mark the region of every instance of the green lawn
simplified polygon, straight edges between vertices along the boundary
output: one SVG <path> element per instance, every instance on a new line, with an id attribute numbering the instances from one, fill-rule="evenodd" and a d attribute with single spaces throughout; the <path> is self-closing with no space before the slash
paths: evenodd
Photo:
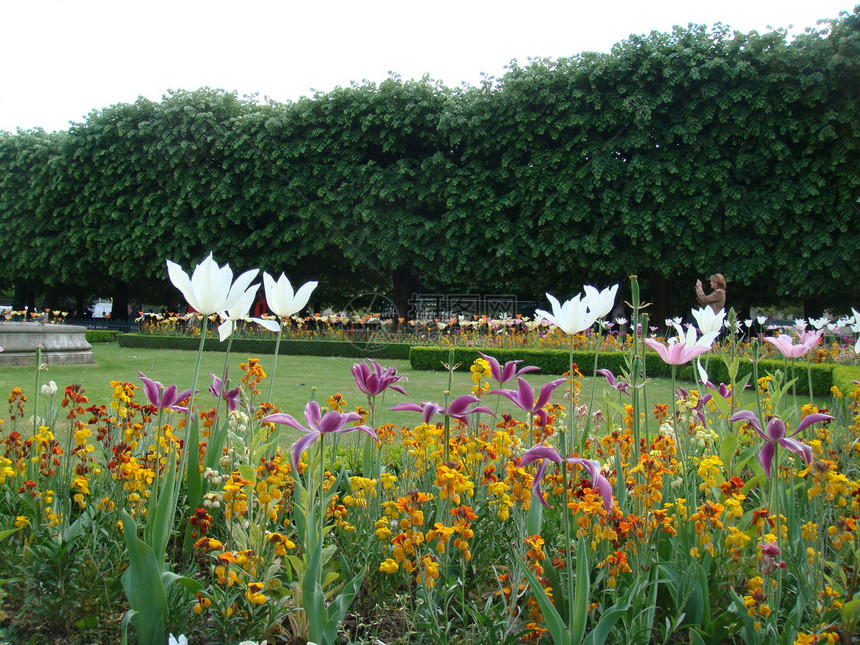
<path id="1" fill-rule="evenodd" d="M 40 384 L 54 380 L 59 387 L 58 398 L 66 386 L 75 383 L 83 384 L 91 403 L 106 403 L 111 393 L 109 382 L 113 380 L 129 381 L 140 386 L 139 371 L 164 384 L 175 384 L 181 389 L 190 388 L 197 352 L 173 350 L 158 350 L 122 348 L 116 343 L 94 345 L 95 365 L 49 365 L 40 375 Z M 281 355 L 278 360 L 273 400 L 277 407 L 303 421 L 303 409 L 316 387 L 315 398 L 324 405 L 329 396 L 340 392 L 351 407 L 366 404 L 366 398 L 357 390 L 350 370 L 355 359 Z M 398 371 L 407 377 L 408 383 L 404 384 L 408 397 L 392 392 L 387 393 L 379 409 L 385 410 L 400 402 L 443 401 L 443 393 L 448 387 L 448 374 L 444 371 L 435 372 L 413 371 L 406 361 L 396 365 Z M 0 392 L 5 397 L 13 387 L 22 387 L 32 402 L 35 372 L 34 367 L 3 367 L 0 371 Z M 211 382 L 208 373 L 219 373 L 223 370 L 224 354 L 206 351 L 203 356 L 198 387 L 204 405 L 212 400 L 207 390 Z M 656 403 L 668 403 L 672 383 L 666 379 L 655 379 L 647 385 L 647 401 L 650 408 Z M 412 412 L 379 413 L 376 423 L 415 424 L 419 422 L 420 415 Z M 453 397 L 470 392 L 472 382 L 468 372 L 456 372 L 451 390 Z M 486 405 L 494 409 L 499 399 L 499 412 L 517 412 L 507 399 L 493 395 L 486 398 Z M 233 354 L 230 363 L 230 378 L 235 384 L 241 376 L 238 364 L 247 361 L 248 356 Z M 559 377 L 535 372 L 527 375 L 527 380 L 536 389 L 548 381 Z M 602 405 L 606 380 L 598 376 L 595 404 Z M 581 400 L 587 402 L 591 394 L 592 378 L 584 378 Z M 273 356 L 261 356 L 261 366 L 270 374 Z M 263 397 L 268 393 L 269 382 L 267 378 L 260 386 Z M 289 441 L 297 434 L 288 428 L 284 440 Z M 553 399 L 560 401 L 564 392 L 560 387 Z M 744 401 L 751 403 L 754 395 L 747 391 Z M 610 390 L 611 401 L 619 401 L 618 395 Z M 516 388 L 516 382 L 505 387 Z M 689 388 L 689 383 L 678 383 Z"/>

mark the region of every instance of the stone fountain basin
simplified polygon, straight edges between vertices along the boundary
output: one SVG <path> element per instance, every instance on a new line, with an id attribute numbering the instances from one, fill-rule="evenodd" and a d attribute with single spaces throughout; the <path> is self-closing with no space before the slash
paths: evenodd
<path id="1" fill-rule="evenodd" d="M 0 354 L 0 365 L 12 366 L 35 365 L 36 346 L 42 347 L 41 362 L 47 364 L 94 364 L 94 358 L 91 345 L 86 341 L 86 328 L 72 325 L 46 324 L 35 322 L 1 322 L 0 327 L 0 346 L 3 350 Z"/>

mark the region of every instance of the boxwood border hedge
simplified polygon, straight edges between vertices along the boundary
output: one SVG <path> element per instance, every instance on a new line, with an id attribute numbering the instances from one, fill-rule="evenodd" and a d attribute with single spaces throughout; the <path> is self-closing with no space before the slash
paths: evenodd
<path id="1" fill-rule="evenodd" d="M 557 349 L 493 348 L 455 348 L 453 359 L 459 370 L 467 370 L 478 356 L 479 351 L 492 356 L 502 363 L 511 360 L 524 360 L 523 365 L 534 365 L 540 367 L 543 374 L 561 374 L 569 368 L 570 351 Z M 827 363 L 823 364 L 811 364 L 812 389 L 816 396 L 829 396 L 832 385 L 837 385 L 843 393 L 850 391 L 852 380 L 860 380 L 860 366 L 850 366 Z M 450 360 L 450 348 L 413 346 L 409 355 L 410 364 L 414 370 L 444 370 L 443 364 Z M 608 369 L 618 376 L 625 365 L 625 352 L 601 352 L 598 357 L 598 367 Z M 650 351 L 645 353 L 646 373 L 652 377 L 671 377 L 671 367 L 665 364 L 656 353 Z M 721 357 L 712 357 L 708 363 L 709 378 L 713 383 L 728 382 L 728 369 Z M 575 351 L 572 358 L 583 374 L 590 375 L 594 364 L 594 352 Z M 807 363 L 803 360 L 797 360 L 794 365 L 798 392 L 808 393 Z M 759 365 L 759 377 L 786 368 L 783 360 L 762 359 Z M 694 381 L 693 366 L 687 365 L 678 370 L 678 379 Z M 738 379 L 752 372 L 752 363 L 748 360 L 740 359 Z"/>
<path id="2" fill-rule="evenodd" d="M 354 358 L 360 359 L 369 358 L 376 360 L 408 360 L 410 345 L 401 343 L 393 343 L 379 346 L 370 350 L 357 344 L 341 341 L 314 340 L 310 341 L 282 340 L 279 349 L 279 355 L 293 355 Z M 167 336 L 132 334 L 120 334 L 117 339 L 121 347 L 182 350 L 197 351 L 200 342 L 199 338 L 184 336 Z M 276 341 L 264 339 L 234 339 L 231 351 L 255 356 L 274 353 Z M 208 337 L 204 344 L 204 351 L 226 352 L 227 342 L 220 342 L 217 337 Z"/>
<path id="3" fill-rule="evenodd" d="M 114 342 L 117 338 L 119 332 L 115 330 L 100 330 L 92 329 L 85 332 L 85 338 L 87 342 L 91 344 L 100 343 L 107 343 Z"/>

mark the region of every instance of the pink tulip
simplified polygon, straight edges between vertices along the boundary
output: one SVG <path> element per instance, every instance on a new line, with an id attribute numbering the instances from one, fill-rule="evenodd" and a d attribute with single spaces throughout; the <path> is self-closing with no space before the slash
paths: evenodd
<path id="1" fill-rule="evenodd" d="M 794 345 L 789 334 L 782 334 L 776 337 L 765 337 L 764 340 L 770 343 L 778 349 L 780 353 L 787 358 L 794 359 L 802 357 L 809 351 L 810 347 L 803 343 Z"/>
<path id="2" fill-rule="evenodd" d="M 650 338 L 645 338 L 645 343 L 657 352 L 662 360 L 669 365 L 681 365 L 685 364 L 694 358 L 709 351 L 718 334 L 717 332 L 710 332 L 697 339 L 695 327 L 690 326 L 685 334 L 680 325 L 675 325 L 678 336 L 669 340 L 668 346 Z"/>

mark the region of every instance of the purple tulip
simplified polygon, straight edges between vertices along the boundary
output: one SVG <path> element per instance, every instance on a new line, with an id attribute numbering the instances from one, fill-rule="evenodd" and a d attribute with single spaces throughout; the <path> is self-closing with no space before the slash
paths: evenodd
<path id="1" fill-rule="evenodd" d="M 171 385 L 164 387 L 161 383 L 148 378 L 143 373 L 138 371 L 139 376 L 144 384 L 143 390 L 150 404 L 159 409 L 168 409 L 180 412 L 187 413 L 189 409 L 176 405 L 176 404 L 190 397 L 192 392 L 190 388 L 179 393 L 176 385 Z"/>
<path id="2" fill-rule="evenodd" d="M 402 387 L 395 384 L 402 379 L 405 379 L 405 375 L 397 375 L 394 367 L 389 367 L 384 370 L 378 363 L 370 359 L 366 359 L 369 364 L 363 363 L 353 364 L 352 371 L 358 389 L 369 397 L 374 397 L 380 394 L 388 388 L 406 395 L 406 393 Z"/>
<path id="3" fill-rule="evenodd" d="M 835 417 L 819 413 L 807 415 L 800 423 L 797 429 L 791 435 L 786 435 L 786 425 L 781 419 L 774 417 L 769 420 L 766 431 L 763 431 L 757 418 L 750 410 L 744 410 L 729 418 L 729 422 L 740 421 L 749 422 L 766 442 L 760 451 L 759 458 L 767 476 L 770 477 L 772 463 L 777 445 L 800 455 L 808 465 L 812 459 L 812 448 L 808 445 L 791 438 L 810 425 L 818 422 L 831 420 Z"/>
<path id="4" fill-rule="evenodd" d="M 422 412 L 424 423 L 428 424 L 436 413 L 446 416 L 462 422 L 466 422 L 466 415 L 480 412 L 484 412 L 494 416 L 492 411 L 486 407 L 478 406 L 469 410 L 468 406 L 473 403 L 480 401 L 480 399 L 472 395 L 463 395 L 452 401 L 446 409 L 436 403 L 428 402 L 423 402 L 419 405 L 414 403 L 404 403 L 396 405 L 390 411 L 411 411 Z"/>
<path id="5" fill-rule="evenodd" d="M 501 385 L 514 379 L 525 373 L 541 369 L 536 366 L 527 366 L 517 371 L 517 365 L 524 361 L 520 360 L 509 361 L 505 363 L 504 367 L 501 366 L 498 360 L 488 355 L 479 352 L 480 356 L 489 363 L 492 377 L 495 380 Z"/>
<path id="6" fill-rule="evenodd" d="M 213 383 L 208 389 L 211 394 L 216 398 L 221 398 L 227 401 L 228 412 L 237 409 L 240 389 L 238 386 L 232 390 L 226 391 L 226 383 L 214 374 L 210 373 L 209 376 L 213 378 Z"/>
<path id="7" fill-rule="evenodd" d="M 629 383 L 622 381 L 617 381 L 613 373 L 607 369 L 600 369 L 595 372 L 605 377 L 610 387 L 611 387 L 622 393 L 629 395 Z"/>
<path id="8" fill-rule="evenodd" d="M 298 473 L 298 462 L 303 452 L 311 446 L 316 439 L 325 434 L 353 432 L 358 430 L 364 432 L 376 440 L 378 439 L 374 430 L 368 426 L 364 425 L 346 427 L 347 423 L 360 420 L 361 416 L 354 412 L 342 413 L 332 410 L 322 416 L 319 404 L 315 401 L 309 401 L 305 409 L 305 417 L 308 427 L 304 427 L 294 418 L 290 415 L 282 413 L 276 413 L 263 418 L 261 422 L 267 422 L 284 424 L 306 433 L 291 446 L 291 456 L 294 472 Z"/>
<path id="9" fill-rule="evenodd" d="M 535 445 L 524 454 L 520 465 L 524 467 L 537 460 L 542 460 L 533 479 L 532 490 L 538 501 L 546 507 L 551 508 L 544 498 L 541 486 L 547 467 L 547 460 L 558 464 L 563 462 L 575 465 L 582 465 L 591 478 L 593 485 L 599 492 L 603 500 L 605 511 L 610 511 L 612 507 L 612 487 L 608 480 L 601 475 L 599 462 L 576 457 L 562 458 L 554 448 L 542 445 Z"/>
<path id="10" fill-rule="evenodd" d="M 548 419 L 546 413 L 543 409 L 550 399 L 554 390 L 567 380 L 563 378 L 551 381 L 542 386 L 539 396 L 535 399 L 534 391 L 528 383 L 522 378 L 518 378 L 518 390 L 492 390 L 489 394 L 498 394 L 504 396 L 510 400 L 518 407 L 523 410 L 539 417 L 544 427 L 547 423 Z"/>

